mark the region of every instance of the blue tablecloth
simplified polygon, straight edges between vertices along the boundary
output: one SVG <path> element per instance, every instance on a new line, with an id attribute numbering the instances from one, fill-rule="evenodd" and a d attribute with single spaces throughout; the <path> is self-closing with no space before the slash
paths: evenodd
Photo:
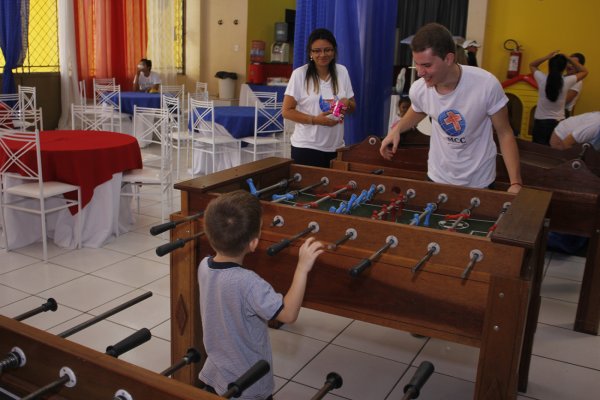
<path id="1" fill-rule="evenodd" d="M 228 133 L 236 139 L 240 139 L 246 137 L 254 136 L 254 129 L 255 107 L 251 106 L 222 106 L 214 108 L 214 122 L 224 127 Z M 266 118 L 259 116 L 259 124 L 266 122 Z"/>
<path id="2" fill-rule="evenodd" d="M 253 92 L 276 92 L 277 94 L 277 102 L 282 102 L 286 88 L 286 86 L 274 86 L 266 85 L 248 84 L 248 85 Z"/>
<path id="3" fill-rule="evenodd" d="M 121 92 L 121 112 L 129 114 L 133 114 L 134 110 L 134 104 L 141 107 L 156 108 L 160 108 L 160 93 L 134 92 Z"/>

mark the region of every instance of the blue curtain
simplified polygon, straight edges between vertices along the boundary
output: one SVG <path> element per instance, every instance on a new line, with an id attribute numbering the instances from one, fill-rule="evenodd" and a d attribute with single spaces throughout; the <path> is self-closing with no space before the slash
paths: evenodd
<path id="1" fill-rule="evenodd" d="M 2 93 L 16 93 L 16 88 L 13 76 L 12 69 L 22 65 L 24 59 L 26 54 L 27 44 L 28 21 L 29 7 L 29 0 L 0 0 L 0 46 L 5 60 L 5 64 L 3 72 Z"/>
<path id="2" fill-rule="evenodd" d="M 311 31 L 319 27 L 327 28 L 334 33 L 338 46 L 338 63 L 346 66 L 349 72 L 354 90 L 357 107 L 356 113 L 345 119 L 345 140 L 347 145 L 359 142 L 372 133 L 381 137 L 387 133 L 387 125 L 384 120 L 386 100 L 391 93 L 393 77 L 393 63 L 398 0 L 375 1 L 369 0 L 297 0 L 296 9 L 294 56 L 294 69 L 307 62 L 306 44 Z"/>

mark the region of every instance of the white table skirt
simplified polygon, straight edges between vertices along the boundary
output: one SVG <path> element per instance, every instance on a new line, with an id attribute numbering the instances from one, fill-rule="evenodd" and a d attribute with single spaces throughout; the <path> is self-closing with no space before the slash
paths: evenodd
<path id="1" fill-rule="evenodd" d="M 122 173 L 116 173 L 110 180 L 96 187 L 92 199 L 82 210 L 82 247 L 100 248 L 114 237 L 115 231 L 115 224 L 119 223 L 119 233 L 126 233 L 134 222 L 130 198 L 126 197 L 121 201 L 121 189 Z M 41 220 L 38 215 L 7 209 L 5 215 L 6 230 L 8 234 L 8 248 L 13 249 L 23 247 L 41 240 Z M 76 240 L 75 236 L 77 219 L 67 208 L 47 215 L 46 222 L 48 237 L 53 239 L 55 244 L 60 247 L 72 249 L 76 248 Z M 65 201 L 59 198 L 54 198 L 47 201 L 47 208 Z M 38 204 L 36 200 L 30 200 L 32 205 Z M 118 220 L 114 215 L 118 212 Z"/>

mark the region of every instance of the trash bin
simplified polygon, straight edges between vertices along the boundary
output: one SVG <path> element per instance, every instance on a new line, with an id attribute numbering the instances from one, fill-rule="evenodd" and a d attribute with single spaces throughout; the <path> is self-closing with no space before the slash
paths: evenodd
<path id="1" fill-rule="evenodd" d="M 219 99 L 233 99 L 235 96 L 235 82 L 237 79 L 237 74 L 233 72 L 220 71 L 216 73 L 215 77 L 219 79 Z"/>

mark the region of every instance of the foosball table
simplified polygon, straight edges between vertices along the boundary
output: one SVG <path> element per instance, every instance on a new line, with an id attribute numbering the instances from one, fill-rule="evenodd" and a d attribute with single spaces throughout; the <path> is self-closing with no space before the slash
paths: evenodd
<path id="1" fill-rule="evenodd" d="M 297 261 L 298 249 L 304 237 L 313 236 L 328 247 L 318 259 L 309 276 L 303 306 L 342 316 L 480 348 L 475 391 L 475 399 L 516 399 L 517 387 L 525 387 L 540 301 L 539 288 L 544 257 L 546 224 L 545 217 L 551 197 L 549 192 L 525 189 L 518 195 L 488 190 L 476 190 L 419 181 L 295 165 L 289 159 L 269 158 L 177 184 L 175 188 L 181 190 L 181 211 L 170 216 L 171 242 L 156 251 L 164 254 L 171 251 L 172 355 L 192 346 L 202 349 L 202 327 L 199 312 L 197 267 L 202 258 L 213 253 L 202 231 L 202 212 L 210 201 L 220 194 L 240 189 L 249 190 L 262 200 L 263 220 L 260 243 L 256 251 L 246 257 L 244 266 L 255 271 L 280 292 L 286 293 L 292 280 Z M 195 365 L 180 369 L 173 377 L 194 384 L 201 366 Z"/>
<path id="2" fill-rule="evenodd" d="M 521 173 L 524 186 L 553 192 L 552 200 L 549 208 L 550 230 L 562 233 L 589 237 L 589 242 L 583 279 L 574 326 L 574 331 L 597 335 L 600 323 L 600 235 L 600 157 L 596 151 L 588 145 L 579 145 L 573 149 L 561 151 L 537 144 L 519 140 Z M 381 142 L 379 138 L 372 136 L 360 143 L 340 150 L 336 159 L 332 161 L 332 168 L 341 170 L 426 180 L 427 163 L 429 148 L 425 147 L 399 148 L 393 160 L 384 160 L 379 153 Z M 506 190 L 510 182 L 502 157 L 498 154 L 497 163 L 497 175 L 495 189 Z"/>

